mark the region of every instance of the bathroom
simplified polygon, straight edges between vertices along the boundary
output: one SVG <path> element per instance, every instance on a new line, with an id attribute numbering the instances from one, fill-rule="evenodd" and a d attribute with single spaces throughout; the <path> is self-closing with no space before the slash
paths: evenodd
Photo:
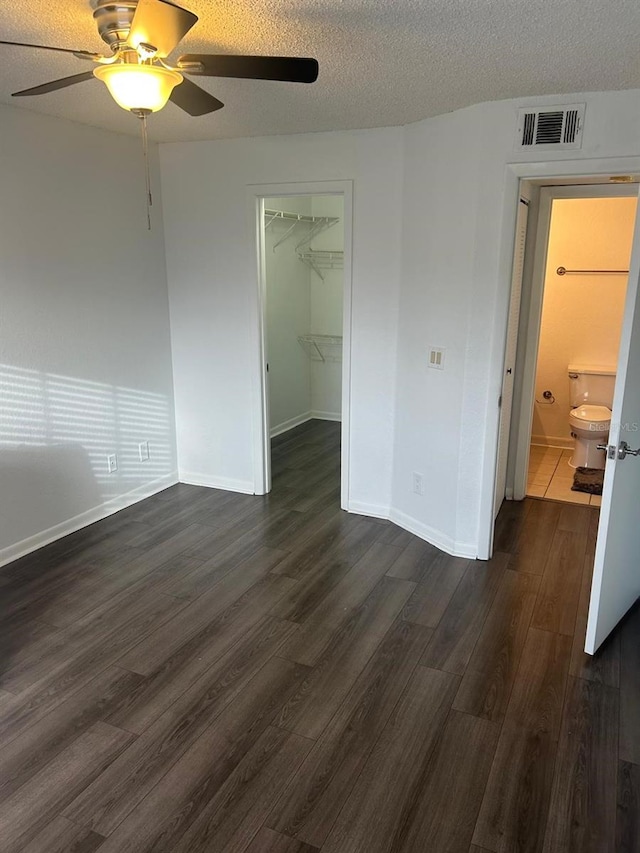
<path id="1" fill-rule="evenodd" d="M 637 197 L 633 196 L 558 198 L 553 199 L 545 272 L 542 314 L 536 366 L 535 389 L 527 486 L 527 496 L 567 502 L 600 505 L 605 452 L 596 448 L 607 441 L 636 209 Z"/>

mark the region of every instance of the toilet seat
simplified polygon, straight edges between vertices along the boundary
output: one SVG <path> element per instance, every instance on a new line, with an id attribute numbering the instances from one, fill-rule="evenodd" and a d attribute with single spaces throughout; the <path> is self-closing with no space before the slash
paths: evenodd
<path id="1" fill-rule="evenodd" d="M 570 417 L 578 421 L 600 423 L 610 421 L 611 417 L 611 412 L 607 407 L 599 405 L 587 405 L 579 406 L 571 410 Z"/>

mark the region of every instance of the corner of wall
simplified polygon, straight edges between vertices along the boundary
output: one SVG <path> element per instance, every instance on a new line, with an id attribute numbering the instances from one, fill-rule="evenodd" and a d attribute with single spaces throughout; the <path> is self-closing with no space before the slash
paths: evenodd
<path id="1" fill-rule="evenodd" d="M 144 186 L 137 138 L 2 105 L 2 158 L 0 165 L 3 218 L 3 251 L 0 263 L 2 365 L 0 375 L 2 402 L 14 412 L 3 427 L 0 468 L 3 493 L 12 496 L 0 518 L 0 557 L 4 562 L 76 530 L 176 482 L 175 437 L 163 223 L 156 147 L 151 148 L 152 179 L 156 193 L 151 232 L 147 231 Z M 117 455 L 117 471 L 110 470 L 106 457 Z M 146 441 L 152 449 L 146 459 L 140 448 Z"/>
<path id="2" fill-rule="evenodd" d="M 139 487 L 129 492 L 119 495 L 114 498 L 51 527 L 1 549 L 0 550 L 0 567 L 12 562 L 85 527 L 95 523 L 117 512 L 156 494 L 170 487 L 178 482 L 177 472 L 172 472 Z"/>

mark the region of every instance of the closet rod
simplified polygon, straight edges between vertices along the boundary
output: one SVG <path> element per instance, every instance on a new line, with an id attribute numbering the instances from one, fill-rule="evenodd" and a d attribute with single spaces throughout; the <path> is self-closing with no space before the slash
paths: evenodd
<path id="1" fill-rule="evenodd" d="M 597 270 L 590 270 L 568 269 L 562 266 L 559 266 L 556 271 L 558 276 L 563 276 L 567 274 L 628 274 L 630 270 L 603 269 Z"/>
<path id="2" fill-rule="evenodd" d="M 301 214 L 271 209 L 264 209 L 265 218 L 269 218 L 269 224 L 276 219 L 280 219 L 298 222 L 313 223 L 331 221 L 329 222 L 339 221 L 339 217 L 316 216 L 305 214 Z"/>

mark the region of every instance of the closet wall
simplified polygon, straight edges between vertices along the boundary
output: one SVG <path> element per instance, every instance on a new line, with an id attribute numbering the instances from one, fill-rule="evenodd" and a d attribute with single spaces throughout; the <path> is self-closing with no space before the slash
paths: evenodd
<path id="1" fill-rule="evenodd" d="M 323 280 L 313 271 L 310 278 L 311 307 L 310 333 L 320 335 L 343 336 L 343 267 L 338 263 L 334 269 L 322 268 Z M 326 361 L 312 360 L 310 365 L 311 371 L 311 404 L 314 417 L 335 420 L 341 419 L 341 376 L 342 366 L 339 348 L 327 347 L 325 353 Z M 339 218 L 339 223 L 321 233 L 311 241 L 311 248 L 316 251 L 344 252 L 343 201 L 342 196 L 321 196 L 312 198 L 312 212 L 314 216 L 326 216 Z"/>
<path id="2" fill-rule="evenodd" d="M 313 225 L 301 223 L 292 228 L 292 220 L 266 217 L 265 243 L 267 354 L 269 369 L 270 434 L 277 435 L 313 417 L 341 420 L 341 347 L 319 343 L 322 360 L 313 342 L 301 343 L 299 339 L 321 335 L 342 336 L 343 271 L 341 265 L 335 269 L 326 268 L 326 261 L 317 260 L 318 272 L 300 259 L 299 252 L 343 251 L 342 197 L 322 197 L 294 197 L 265 199 L 265 209 L 318 217 L 336 217 L 341 221 L 315 237 L 309 242 L 304 242 Z"/>
<path id="3" fill-rule="evenodd" d="M 291 221 L 277 219 L 268 224 L 265 233 L 267 352 L 269 376 L 270 428 L 274 435 L 308 419 L 311 406 L 311 393 L 309 359 L 298 341 L 298 337 L 308 333 L 310 318 L 310 269 L 300 262 L 294 249 L 301 237 L 300 233 L 306 226 L 300 225 L 278 246 L 291 226 Z M 311 198 L 277 198 L 265 200 L 265 209 L 311 215 Z"/>

